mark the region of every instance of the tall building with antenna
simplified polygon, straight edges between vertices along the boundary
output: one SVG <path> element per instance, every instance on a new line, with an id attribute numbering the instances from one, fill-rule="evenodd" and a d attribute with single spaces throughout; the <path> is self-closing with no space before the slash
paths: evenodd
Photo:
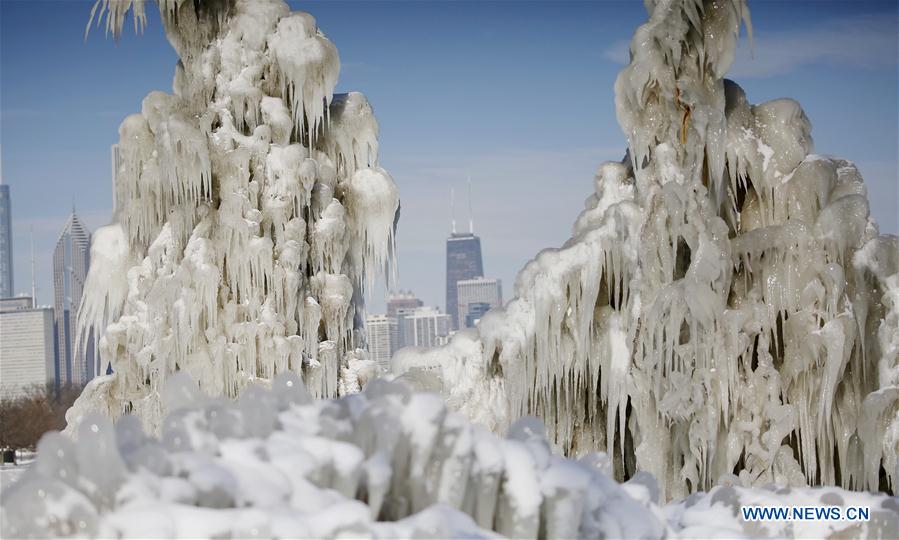
<path id="1" fill-rule="evenodd" d="M 12 229 L 10 187 L 2 182 L 2 169 L 0 169 L 0 298 L 5 298 L 12 297 L 14 293 L 12 247 Z"/>
<path id="2" fill-rule="evenodd" d="M 450 317 L 452 328 L 457 329 L 464 327 L 465 321 L 459 321 L 458 296 L 457 285 L 459 281 L 472 279 L 484 275 L 480 238 L 474 234 L 473 217 L 471 206 L 471 182 L 469 177 L 468 189 L 469 229 L 467 233 L 457 233 L 456 228 L 456 223 L 454 215 L 454 194 L 451 190 L 451 203 L 452 225 L 451 234 L 446 243 L 446 312 Z"/>
<path id="3" fill-rule="evenodd" d="M 60 383 L 84 384 L 97 375 L 97 368 L 95 364 L 91 339 L 87 339 L 87 347 L 81 350 L 75 350 L 75 320 L 80 304 L 90 261 L 90 233 L 77 216 L 74 208 L 57 242 L 53 257 L 54 308 L 56 332 L 56 380 Z"/>

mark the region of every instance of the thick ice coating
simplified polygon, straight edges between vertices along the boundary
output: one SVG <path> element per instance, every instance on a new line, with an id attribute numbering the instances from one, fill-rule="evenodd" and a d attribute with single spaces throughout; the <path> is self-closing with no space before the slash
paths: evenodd
<path id="1" fill-rule="evenodd" d="M 388 538 L 690 538 L 723 535 L 730 537 L 852 537 L 893 538 L 899 530 L 899 508 L 893 498 L 832 488 L 785 490 L 733 488 L 730 478 L 710 491 L 666 507 L 658 505 L 658 485 L 645 473 L 621 485 L 608 477 L 605 456 L 591 453 L 577 460 L 552 455 L 541 421 L 529 416 L 515 422 L 504 440 L 447 408 L 439 394 L 412 393 L 404 384 L 375 379 L 360 393 L 334 400 L 313 400 L 296 373 L 277 374 L 269 390 L 251 383 L 237 401 L 207 397 L 183 372 L 168 378 L 162 395 L 168 412 L 158 437 L 146 434 L 137 418 L 126 414 L 113 425 L 107 417 L 93 413 L 83 420 L 77 443 L 55 432 L 41 439 L 37 461 L 2 497 L 2 537 L 7 538 L 328 538 L 345 537 Z M 829 521 L 763 524 L 741 520 L 737 513 L 742 504 L 867 505 L 871 516 L 868 522 Z"/>
<path id="2" fill-rule="evenodd" d="M 710 489 L 723 475 L 737 474 L 741 485 L 839 485 L 848 489 L 895 490 L 899 467 L 899 247 L 896 237 L 881 236 L 869 215 L 864 184 L 852 162 L 812 153 L 811 124 L 798 103 L 784 98 L 752 106 L 740 86 L 723 78 L 732 61 L 741 25 L 750 21 L 745 1 L 648 0 L 649 20 L 634 33 L 630 62 L 615 82 L 617 116 L 629 143 L 626 159 L 598 167 L 594 190 L 564 247 L 541 251 L 518 275 L 514 301 L 483 316 L 476 332 L 457 335 L 447 347 L 432 351 L 401 350 L 393 360 L 396 373 L 414 384 L 443 389 L 451 405 L 498 432 L 524 414 L 544 419 L 552 445 L 572 456 L 599 449 L 607 452 L 618 481 L 646 470 L 658 478 L 664 498 Z"/>
<path id="3" fill-rule="evenodd" d="M 332 397 L 372 377 L 371 367 L 355 349 L 364 345 L 355 333 L 365 285 L 391 270 L 398 195 L 391 176 L 377 164 L 378 128 L 371 106 L 361 93 L 333 95 L 339 69 L 337 50 L 307 13 L 291 13 L 284 1 L 229 0 L 214 2 L 158 1 L 167 36 L 179 55 L 172 94 L 153 92 L 145 98 L 140 111 L 121 123 L 116 176 L 117 213 L 114 222 L 94 235 L 92 266 L 79 319 L 82 345 L 89 335 L 97 336 L 104 369 L 111 365 L 113 374 L 95 379 L 68 416 L 73 436 L 81 416 L 96 409 L 114 418 L 128 411 L 141 419 L 148 430 L 157 430 L 163 410 L 159 392 L 170 373 L 184 370 L 197 380 L 205 393 L 234 397 L 252 380 L 290 371 L 301 374 L 313 396 Z M 91 17 L 118 36 L 130 8 L 137 28 L 144 24 L 144 1 L 99 0 Z"/>

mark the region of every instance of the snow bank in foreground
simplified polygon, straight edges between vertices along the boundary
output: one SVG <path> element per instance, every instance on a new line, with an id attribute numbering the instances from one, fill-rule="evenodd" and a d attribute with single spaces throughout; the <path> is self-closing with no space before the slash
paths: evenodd
<path id="1" fill-rule="evenodd" d="M 162 394 L 169 413 L 158 439 L 145 434 L 137 417 L 125 416 L 114 425 L 97 413 L 82 422 L 77 443 L 58 433 L 47 435 L 40 443 L 37 461 L 2 498 L 2 536 L 7 537 L 278 537 L 333 537 L 341 535 L 388 537 L 491 537 L 497 534 L 519 538 L 628 537 L 650 538 L 719 535 L 828 536 L 839 530 L 853 536 L 896 537 L 899 532 L 899 506 L 894 498 L 829 488 L 788 490 L 718 487 L 663 508 L 658 506 L 659 487 L 651 476 L 642 472 L 623 485 L 608 478 L 609 462 L 605 454 L 589 454 L 576 461 L 551 454 L 540 420 L 526 416 L 512 425 L 506 440 L 472 424 L 461 415 L 448 410 L 438 395 L 414 393 L 400 383 L 375 380 L 362 393 L 335 400 L 313 400 L 296 374 L 286 373 L 275 378 L 271 390 L 250 385 L 238 401 L 205 397 L 184 373 L 171 377 Z M 759 524 L 741 522 L 737 516 L 740 504 L 797 504 L 862 505 L 870 507 L 871 519 L 868 523 L 818 522 Z"/>

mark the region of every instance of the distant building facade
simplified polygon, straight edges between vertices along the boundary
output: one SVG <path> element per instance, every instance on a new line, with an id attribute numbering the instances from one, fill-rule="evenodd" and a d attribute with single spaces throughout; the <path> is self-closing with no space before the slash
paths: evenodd
<path id="1" fill-rule="evenodd" d="M 10 186 L 5 184 L 0 179 L 0 298 L 7 298 L 12 297 L 14 293 L 13 270 L 13 262 L 11 206 Z"/>
<path id="2" fill-rule="evenodd" d="M 423 302 L 410 291 L 402 291 L 393 292 L 389 293 L 387 299 L 387 317 L 397 317 L 399 309 L 414 309 L 423 306 Z"/>
<path id="3" fill-rule="evenodd" d="M 458 312 L 457 317 L 460 322 L 460 327 L 471 327 L 468 321 L 471 306 L 475 304 L 487 304 L 489 308 L 500 307 L 502 304 L 502 291 L 501 280 L 492 278 L 476 277 L 477 278 L 461 280 L 457 282 L 457 300 Z M 479 313 L 477 319 L 484 313 Z"/>
<path id="4" fill-rule="evenodd" d="M 446 243 L 446 312 L 451 316 L 451 329 L 458 329 L 464 322 L 464 318 L 459 319 L 458 292 L 457 286 L 459 281 L 472 279 L 484 275 L 480 239 L 471 232 L 468 233 L 452 233 Z"/>
<path id="5" fill-rule="evenodd" d="M 0 395 L 4 398 L 14 398 L 25 394 L 31 387 L 53 382 L 55 374 L 54 333 L 53 311 L 50 307 L 36 308 L 31 297 L 0 299 Z"/>
<path id="6" fill-rule="evenodd" d="M 90 234 L 73 210 L 56 244 L 53 261 L 54 301 L 54 311 L 56 338 L 56 380 L 61 384 L 84 384 L 97 375 L 98 368 L 93 353 L 92 339 L 88 339 L 85 347 L 75 350 L 75 321 L 81 301 L 90 262 Z"/>
<path id="7" fill-rule="evenodd" d="M 481 302 L 476 302 L 468 305 L 468 311 L 465 320 L 465 324 L 466 328 L 471 328 L 475 327 L 478 321 L 493 307 L 489 303 Z"/>
<path id="8" fill-rule="evenodd" d="M 382 370 L 388 370 L 390 359 L 394 351 L 393 344 L 394 337 L 397 333 L 397 319 L 383 314 L 376 314 L 366 316 L 365 327 L 367 339 L 369 358 L 377 363 Z"/>
<path id="9" fill-rule="evenodd" d="M 438 308 L 425 306 L 409 310 L 403 310 L 401 322 L 402 326 L 400 330 L 404 344 L 404 346 L 433 347 L 445 344 L 451 331 L 451 317 L 447 314 L 440 312 Z"/>
<path id="10" fill-rule="evenodd" d="M 392 327 L 391 344 L 391 354 L 395 352 L 406 345 L 406 341 L 403 333 L 403 320 L 408 313 L 414 312 L 414 310 L 423 306 L 423 302 L 410 291 L 399 291 L 389 293 L 387 301 L 387 317 L 392 319 L 397 323 Z"/>

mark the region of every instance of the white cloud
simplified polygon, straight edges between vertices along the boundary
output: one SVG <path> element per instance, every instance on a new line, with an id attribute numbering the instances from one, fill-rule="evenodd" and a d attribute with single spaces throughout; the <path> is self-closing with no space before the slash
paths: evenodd
<path id="1" fill-rule="evenodd" d="M 788 73 L 802 66 L 813 65 L 848 66 L 871 68 L 897 66 L 897 22 L 892 16 L 884 17 L 866 15 L 832 20 L 818 25 L 798 29 L 794 32 L 782 31 L 766 33 L 762 30 L 755 35 L 753 52 L 744 44 L 738 49 L 736 61 L 730 72 L 730 76 L 745 78 L 755 77 L 762 78 Z"/>
<path id="2" fill-rule="evenodd" d="M 619 40 L 614 43 L 602 53 L 602 57 L 614 63 L 622 65 L 628 64 L 630 59 L 629 52 L 629 48 L 630 44 L 629 40 Z"/>
<path id="3" fill-rule="evenodd" d="M 762 78 L 785 74 L 804 66 L 814 65 L 847 66 L 871 68 L 888 67 L 895 69 L 897 61 L 897 21 L 891 16 L 863 15 L 830 20 L 788 31 L 784 30 L 768 32 L 757 27 L 751 48 L 744 36 L 738 49 L 735 62 L 727 76 L 738 78 Z M 629 41 L 618 41 L 604 51 L 603 58 L 619 64 L 626 64 L 629 60 Z"/>

